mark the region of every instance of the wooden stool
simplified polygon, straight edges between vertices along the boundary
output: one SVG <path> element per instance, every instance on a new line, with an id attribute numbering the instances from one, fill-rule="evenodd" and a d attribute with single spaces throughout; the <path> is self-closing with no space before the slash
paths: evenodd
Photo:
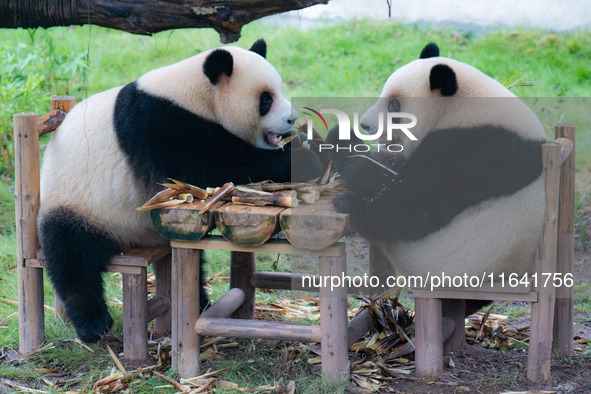
<path id="1" fill-rule="evenodd" d="M 349 379 L 348 349 L 350 345 L 349 328 L 356 339 L 368 329 L 369 321 L 366 314 L 347 325 L 347 287 L 340 287 L 332 290 L 328 287 L 320 287 L 320 325 L 269 321 L 241 320 L 236 319 L 254 319 L 255 305 L 255 288 L 280 289 L 291 289 L 291 281 L 296 277 L 289 273 L 255 272 L 255 252 L 318 256 L 320 277 L 346 275 L 346 249 L 344 243 L 339 242 L 322 250 L 306 250 L 296 248 L 286 240 L 274 239 L 260 246 L 240 246 L 229 242 L 218 236 L 210 236 L 194 242 L 172 241 L 173 259 L 173 297 L 172 301 L 173 319 L 173 366 L 184 378 L 200 374 L 199 335 L 286 340 L 321 343 L 322 371 L 323 378 L 333 382 L 341 382 Z M 231 251 L 230 291 L 199 316 L 199 250 L 222 250 Z M 363 332 L 356 328 L 361 320 L 365 321 Z"/>
<path id="2" fill-rule="evenodd" d="M 17 229 L 18 292 L 19 302 L 19 351 L 23 354 L 31 353 L 41 346 L 44 341 L 43 276 L 42 269 L 45 263 L 43 253 L 39 247 L 36 221 L 40 204 L 40 196 L 39 137 L 53 131 L 62 123 L 66 113 L 75 105 L 75 99 L 69 95 L 51 98 L 51 112 L 41 117 L 36 114 L 24 113 L 14 115 L 16 217 Z M 156 331 L 162 334 L 170 332 L 170 312 L 167 312 L 170 304 L 170 247 L 164 247 L 135 249 L 114 257 L 106 270 L 123 273 L 123 295 L 124 351 L 126 359 L 140 362 L 147 360 L 147 323 L 157 317 L 155 324 Z M 154 262 L 157 294 L 151 301 L 147 300 L 146 266 Z M 55 315 L 64 315 L 63 307 L 56 295 L 55 302 Z"/>
<path id="3" fill-rule="evenodd" d="M 538 275 L 537 288 L 530 285 L 507 286 L 500 288 L 499 282 L 495 281 L 496 287 L 485 286 L 477 288 L 456 289 L 444 288 L 432 291 L 425 289 L 413 289 L 415 300 L 415 321 L 416 369 L 417 375 L 425 377 L 437 376 L 443 372 L 442 353 L 457 350 L 464 340 L 464 299 L 526 301 L 532 303 L 531 324 L 527 370 L 527 378 L 534 382 L 544 382 L 549 379 L 550 373 L 551 353 L 554 322 L 554 348 L 568 355 L 572 352 L 573 327 L 572 322 L 572 286 L 556 289 L 552 283 L 543 287 L 542 273 L 560 273 L 562 278 L 568 273 L 572 273 L 574 250 L 573 225 L 574 205 L 574 127 L 569 125 L 557 125 L 555 129 L 556 143 L 543 144 L 542 155 L 546 195 L 546 209 L 544 227 L 535 259 L 535 268 Z M 444 344 L 442 338 L 442 316 L 453 321 L 456 328 Z M 560 300 L 555 309 L 555 295 L 556 291 Z M 557 249 L 560 262 L 557 266 Z"/>

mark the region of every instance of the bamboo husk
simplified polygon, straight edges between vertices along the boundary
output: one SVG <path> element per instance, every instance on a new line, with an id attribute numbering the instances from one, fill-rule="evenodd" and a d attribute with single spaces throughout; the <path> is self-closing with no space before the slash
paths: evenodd
<path id="1" fill-rule="evenodd" d="M 181 191 L 170 188 L 166 188 L 155 195 L 141 207 L 139 208 L 144 208 L 148 206 L 154 205 L 154 204 L 169 200 L 170 198 L 175 197 L 181 193 Z"/>
<path id="2" fill-rule="evenodd" d="M 203 189 L 193 185 L 183 182 L 171 178 L 167 178 L 171 181 L 179 188 L 179 190 L 185 193 L 189 193 L 199 200 L 203 200 L 207 199 L 208 195 L 207 191 Z"/>
<path id="3" fill-rule="evenodd" d="M 209 199 L 200 213 L 202 214 L 209 210 L 213 206 L 219 201 L 221 201 L 224 197 L 228 195 L 235 189 L 235 185 L 231 182 L 225 184 Z"/>

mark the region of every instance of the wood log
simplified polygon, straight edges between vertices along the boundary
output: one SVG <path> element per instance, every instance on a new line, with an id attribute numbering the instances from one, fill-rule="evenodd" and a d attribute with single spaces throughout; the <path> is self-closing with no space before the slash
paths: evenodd
<path id="1" fill-rule="evenodd" d="M 322 286 L 320 290 L 320 313 L 321 319 L 320 323 L 322 335 L 321 347 L 322 367 L 322 378 L 330 382 L 340 384 L 350 379 L 348 353 L 349 348 L 347 318 L 347 286 L 341 286 L 333 289 L 329 286 Z M 335 257 L 319 257 L 319 276 L 324 277 L 340 277 L 346 273 L 346 264 L 345 255 Z"/>
<path id="2" fill-rule="evenodd" d="M 254 338 L 289 341 L 312 342 L 319 342 L 321 338 L 320 327 L 317 325 L 297 323 L 268 321 L 231 319 L 200 317 L 195 324 L 195 331 L 200 335 L 205 335 L 244 338 Z"/>
<path id="3" fill-rule="evenodd" d="M 231 251 L 230 274 L 230 288 L 239 288 L 245 293 L 245 300 L 240 306 L 232 315 L 233 318 L 238 319 L 255 319 L 255 307 L 256 303 L 255 296 L 255 287 L 250 283 L 253 275 L 256 270 L 256 254 L 251 252 Z"/>
<path id="4" fill-rule="evenodd" d="M 181 2 L 174 0 L 70 0 L 59 2 L 52 0 L 7 0 L 0 3 L 0 28 L 27 28 L 78 25 L 92 24 L 138 34 L 150 35 L 157 32 L 171 29 L 213 27 L 219 34 L 223 43 L 238 41 L 242 26 L 261 17 L 292 10 L 304 8 L 316 4 L 326 4 L 329 0 L 280 0 L 271 2 L 262 0 L 221 1 L 205 0 L 188 0 Z"/>
<path id="5" fill-rule="evenodd" d="M 199 275 L 200 254 L 199 250 L 173 248 L 172 253 L 172 351 L 172 369 L 178 371 L 179 375 L 184 378 L 194 377 L 200 374 L 200 339 L 193 329 L 193 324 L 199 317 L 200 273 Z"/>
<path id="6" fill-rule="evenodd" d="M 149 358 L 147 346 L 148 337 L 147 332 L 147 320 L 148 316 L 147 303 L 147 275 L 146 268 L 142 268 L 140 274 L 122 274 L 123 302 L 123 346 L 125 358 L 130 361 L 143 362 Z"/>
<path id="7" fill-rule="evenodd" d="M 444 320 L 452 323 L 452 329 L 448 336 L 445 335 L 445 331 L 444 329 L 443 344 L 443 350 L 445 354 L 455 352 L 461 348 L 465 341 L 465 300 L 461 299 L 442 299 L 442 315 Z"/>
<path id="8" fill-rule="evenodd" d="M 543 287 L 543 282 L 538 288 L 538 302 L 532 302 L 531 323 L 531 328 L 527 366 L 527 376 L 530 381 L 538 383 L 548 381 L 550 374 L 551 352 L 556 287 L 552 284 Z M 541 273 L 554 273 L 556 269 L 559 189 L 560 177 L 560 147 L 555 144 L 548 143 L 543 145 L 542 153 L 543 171 L 546 187 L 546 211 L 543 231 L 536 255 L 536 265 L 539 278 L 543 277 Z"/>
<path id="9" fill-rule="evenodd" d="M 154 263 L 155 285 L 156 297 L 164 297 L 170 300 L 172 299 L 171 267 L 171 255 L 169 254 Z M 165 312 L 157 317 L 154 322 L 154 330 L 156 335 L 160 337 L 166 336 L 170 336 L 172 327 L 172 311 L 169 307 Z"/>
<path id="10" fill-rule="evenodd" d="M 442 317 L 442 339 L 445 343 L 454 332 L 455 324 L 453 320 L 447 317 Z M 412 343 L 407 342 L 407 343 L 400 347 L 388 357 L 395 358 L 402 357 L 408 354 L 415 352 L 415 347 Z"/>
<path id="11" fill-rule="evenodd" d="M 441 299 L 415 297 L 415 356 L 416 374 L 420 377 L 438 377 L 443 371 L 443 365 L 442 356 L 443 352 L 442 321 L 442 303 Z"/>
<path id="12" fill-rule="evenodd" d="M 559 206 L 557 261 L 556 272 L 561 273 L 563 278 L 567 274 L 572 274 L 574 265 L 574 203 L 575 195 L 574 191 L 575 179 L 575 125 L 561 124 L 555 126 L 555 137 L 559 140 L 567 139 L 572 149 L 570 154 L 565 157 L 565 150 L 561 148 L 561 164 Z M 573 287 L 562 286 L 556 289 L 556 298 L 553 331 L 553 350 L 570 357 L 573 353 Z"/>
<path id="13" fill-rule="evenodd" d="M 286 237 L 294 247 L 303 249 L 318 250 L 323 249 L 333 244 L 346 234 L 349 229 L 349 215 L 335 211 L 331 198 L 322 198 L 312 205 L 303 204 L 295 208 L 287 209 L 281 213 L 280 220 L 280 225 Z"/>
<path id="14" fill-rule="evenodd" d="M 302 286 L 302 279 L 310 277 L 312 279 L 312 283 L 318 283 L 318 281 L 314 282 L 313 278 L 318 277 L 318 275 L 312 274 L 300 274 L 285 272 L 273 272 L 259 271 L 254 273 L 251 280 L 251 284 L 256 288 L 270 289 L 308 291 L 318 292 L 320 287 Z"/>
<path id="15" fill-rule="evenodd" d="M 163 295 L 157 295 L 147 301 L 147 321 L 148 323 L 170 310 L 171 303 L 171 299 Z"/>
<path id="16" fill-rule="evenodd" d="M 283 209 L 278 207 L 256 207 L 228 204 L 214 210 L 216 226 L 225 239 L 237 245 L 261 245 L 268 241 L 271 237 L 279 231 L 279 216 Z"/>
<path id="17" fill-rule="evenodd" d="M 60 110 L 53 110 L 48 113 L 39 117 L 39 123 L 38 127 L 39 137 L 44 135 L 52 132 L 62 123 L 65 118 L 66 113 Z"/>
<path id="18" fill-rule="evenodd" d="M 44 342 L 43 277 L 42 269 L 26 267 L 26 259 L 34 259 L 39 248 L 37 237 L 37 226 L 36 221 L 40 204 L 40 181 L 38 115 L 31 113 L 14 114 L 15 185 L 16 209 L 17 266 L 18 274 L 19 328 L 19 351 L 23 354 L 27 354 L 36 350 Z"/>
<path id="19" fill-rule="evenodd" d="M 205 203 L 201 201 L 195 201 L 191 203 L 186 203 L 173 208 L 168 209 L 152 210 L 150 213 L 154 226 L 161 236 L 167 239 L 183 241 L 196 241 L 200 239 L 213 229 L 215 225 L 214 217 L 211 210 L 202 212 Z M 214 208 L 222 206 L 224 202 L 218 202 Z"/>
<path id="20" fill-rule="evenodd" d="M 200 318 L 228 318 L 235 311 L 244 303 L 246 297 L 244 291 L 238 288 L 232 288 L 212 305 L 203 312 L 200 316 Z"/>
<path id="21" fill-rule="evenodd" d="M 356 343 L 358 339 L 368 332 L 371 327 L 373 320 L 369 312 L 369 310 L 365 309 L 351 320 L 348 324 L 348 348 L 351 348 L 352 345 Z"/>

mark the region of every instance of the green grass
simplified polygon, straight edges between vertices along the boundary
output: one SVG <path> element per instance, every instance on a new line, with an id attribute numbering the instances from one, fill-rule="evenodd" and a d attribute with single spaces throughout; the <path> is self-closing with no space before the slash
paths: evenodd
<path id="1" fill-rule="evenodd" d="M 562 34 L 531 30 L 495 31 L 479 34 L 461 34 L 449 29 L 427 29 L 388 22 L 353 21 L 304 32 L 294 28 L 278 29 L 255 22 L 244 27 L 242 37 L 236 45 L 247 48 L 258 38 L 264 37 L 268 44 L 268 59 L 282 75 L 287 97 L 376 97 L 387 77 L 397 68 L 416 58 L 426 42 L 437 41 L 444 55 L 469 63 L 501 82 L 505 82 L 519 71 L 515 79 L 533 84 L 513 87 L 512 91 L 520 97 L 549 97 L 549 99 L 531 99 L 527 102 L 539 112 L 549 135 L 553 124 L 565 121 L 577 124 L 577 198 L 589 191 L 588 181 L 591 173 L 591 135 L 589 128 L 588 99 L 563 97 L 591 97 L 591 36 L 588 30 Z M 17 300 L 17 282 L 14 226 L 12 114 L 21 111 L 46 113 L 51 95 L 72 94 L 79 100 L 92 94 L 130 82 L 149 70 L 178 61 L 220 44 L 218 35 L 212 29 L 180 30 L 143 37 L 92 26 L 30 30 L 0 30 L 0 185 L 0 298 Z M 82 379 L 71 384 L 88 388 L 100 377 L 108 375 L 113 363 L 101 345 L 92 345 L 93 353 L 68 340 L 75 338 L 75 333 L 69 324 L 54 319 L 46 312 L 47 343 L 54 342 L 55 347 L 19 364 L 0 363 L 0 376 L 42 388 L 40 367 L 56 365 Z M 305 355 L 294 361 L 283 360 L 274 353 L 258 348 L 254 352 L 235 355 L 232 359 L 210 361 L 208 366 L 216 370 L 239 361 L 256 360 L 226 372 L 223 378 L 249 388 L 271 383 L 275 378 L 298 379 L 298 392 L 309 393 L 340 391 L 324 386 L 319 377 L 319 368 L 308 366 Z M 0 328 L 0 345 L 15 350 L 18 343 L 18 317 L 14 306 L 0 302 Z M 288 258 L 261 254 L 258 264 L 260 270 L 289 271 L 290 265 Z M 575 290 L 575 310 L 588 316 L 591 311 L 591 293 L 588 285 Z M 229 254 L 211 251 L 207 276 L 221 272 L 228 266 Z M 120 275 L 104 274 L 108 300 L 120 299 Z M 155 377 L 141 381 L 134 392 L 176 392 L 172 390 L 153 389 L 165 383 Z M 116 322 L 113 332 L 120 335 L 122 330 L 121 308 L 110 308 Z M 212 300 L 226 292 L 228 282 L 218 281 L 213 284 Z M 284 293 L 258 292 L 257 300 L 271 302 Z M 53 307 L 53 289 L 45 278 L 45 303 Z M 515 307 L 506 310 L 512 318 L 524 317 L 525 308 Z M 404 301 L 412 306 L 412 299 Z"/>

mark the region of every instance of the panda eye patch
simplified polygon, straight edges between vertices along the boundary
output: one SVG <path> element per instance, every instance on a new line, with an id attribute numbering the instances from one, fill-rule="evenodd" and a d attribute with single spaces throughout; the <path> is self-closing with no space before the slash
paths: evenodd
<path id="1" fill-rule="evenodd" d="M 272 105 L 273 101 L 271 94 L 266 91 L 261 94 L 260 99 L 259 108 L 260 116 L 265 116 L 269 111 Z"/>
<path id="2" fill-rule="evenodd" d="M 388 104 L 388 112 L 399 112 L 401 108 L 401 105 L 398 99 L 394 98 L 391 98 Z"/>

